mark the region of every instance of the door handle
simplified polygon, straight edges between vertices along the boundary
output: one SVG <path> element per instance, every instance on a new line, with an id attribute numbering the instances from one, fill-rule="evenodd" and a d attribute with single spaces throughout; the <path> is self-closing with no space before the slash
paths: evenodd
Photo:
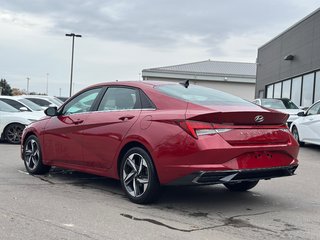
<path id="1" fill-rule="evenodd" d="M 132 115 L 127 115 L 125 116 L 119 117 L 119 120 L 126 121 L 124 120 L 129 120 L 135 117 Z"/>
<path id="2" fill-rule="evenodd" d="M 77 125 L 78 124 L 84 123 L 82 122 L 85 120 L 79 119 L 75 120 L 72 122 Z"/>

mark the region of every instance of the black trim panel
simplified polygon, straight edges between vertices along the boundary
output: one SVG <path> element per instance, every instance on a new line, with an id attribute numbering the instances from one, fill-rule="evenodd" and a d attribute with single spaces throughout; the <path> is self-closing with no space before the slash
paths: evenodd
<path id="1" fill-rule="evenodd" d="M 207 171 L 195 172 L 187 176 L 181 178 L 167 185 L 198 185 L 215 184 L 219 184 L 237 182 L 246 181 L 267 180 L 273 178 L 288 176 L 293 176 L 295 171 L 299 165 L 290 165 L 292 166 L 276 167 L 272 168 L 252 169 L 237 170 L 215 171 Z"/>

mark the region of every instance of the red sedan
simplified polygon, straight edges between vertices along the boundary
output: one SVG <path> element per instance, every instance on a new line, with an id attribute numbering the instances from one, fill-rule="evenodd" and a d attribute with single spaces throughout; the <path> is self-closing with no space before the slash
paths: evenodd
<path id="1" fill-rule="evenodd" d="M 136 203 L 146 203 L 156 200 L 160 190 L 160 185 L 180 185 L 224 184 L 231 191 L 245 191 L 254 187 L 260 180 L 293 175 L 298 165 L 297 157 L 299 148 L 297 143 L 290 133 L 286 125 L 287 115 L 282 113 L 261 107 L 234 96 L 213 89 L 192 85 L 187 81 L 183 83 L 147 82 L 119 82 L 98 84 L 87 88 L 76 94 L 59 108 L 51 107 L 45 111 L 47 117 L 26 127 L 23 133 L 21 152 L 27 171 L 32 174 L 44 174 L 53 166 L 69 169 L 120 179 L 124 191 L 130 200 Z"/>

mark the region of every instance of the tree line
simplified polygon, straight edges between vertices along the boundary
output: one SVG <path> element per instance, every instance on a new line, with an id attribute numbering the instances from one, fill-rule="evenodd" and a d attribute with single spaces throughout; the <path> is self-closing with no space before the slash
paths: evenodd
<path id="1" fill-rule="evenodd" d="M 6 79 L 1 78 L 0 83 L 0 95 L 14 96 L 19 95 L 27 95 L 25 94 L 34 95 L 47 95 L 43 93 L 39 93 L 33 92 L 28 93 L 24 90 L 22 90 L 18 88 L 11 88 L 10 84 L 8 83 Z"/>

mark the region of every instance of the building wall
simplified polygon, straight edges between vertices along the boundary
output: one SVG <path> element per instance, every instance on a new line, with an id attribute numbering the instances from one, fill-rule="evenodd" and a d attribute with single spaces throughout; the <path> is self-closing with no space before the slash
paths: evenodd
<path id="1" fill-rule="evenodd" d="M 225 82 L 217 82 L 205 80 L 205 81 L 201 80 L 197 80 L 193 81 L 191 79 L 190 83 L 198 85 L 216 89 L 222 91 L 235 95 L 250 101 L 254 99 L 255 84 L 253 83 L 245 83 Z M 183 81 L 182 79 L 168 78 L 163 79 L 165 78 L 148 77 L 148 78 L 143 80 L 162 81 L 179 82 Z"/>
<path id="2" fill-rule="evenodd" d="M 277 85 L 273 85 L 273 89 L 281 89 L 280 98 L 283 92 L 285 96 L 296 97 L 296 102 L 299 106 L 310 102 L 304 100 L 302 92 L 303 87 L 311 84 L 313 85 L 312 92 L 308 93 L 312 96 L 312 102 L 316 101 L 317 75 L 316 73 L 320 68 L 320 9 L 319 9 L 313 13 L 265 45 L 258 49 L 257 66 L 257 76 L 255 96 L 271 96 L 270 92 L 272 84 L 279 82 L 281 83 Z M 297 81 L 292 79 L 298 78 L 301 77 L 301 83 L 300 87 L 301 91 L 299 100 L 296 96 L 297 91 L 291 91 L 292 84 L 296 85 Z M 292 54 L 294 56 L 294 60 L 284 60 L 285 56 Z M 269 90 L 269 95 L 267 92 L 268 85 L 270 85 Z M 283 84 L 284 80 L 290 80 L 290 81 Z M 313 75 L 306 75 L 310 73 Z"/>

